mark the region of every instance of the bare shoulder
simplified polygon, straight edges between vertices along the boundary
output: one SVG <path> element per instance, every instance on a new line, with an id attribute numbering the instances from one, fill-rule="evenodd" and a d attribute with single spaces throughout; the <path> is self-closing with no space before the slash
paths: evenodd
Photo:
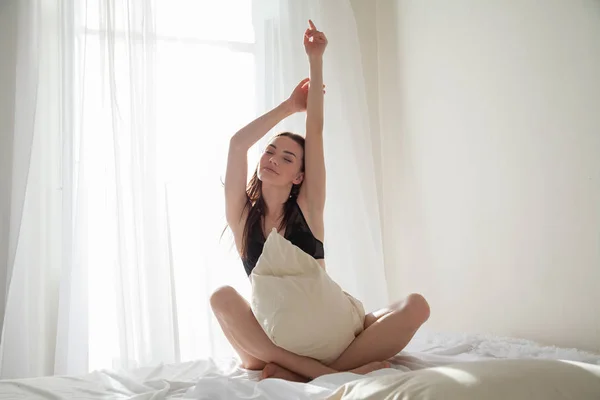
<path id="1" fill-rule="evenodd" d="M 297 203 L 305 218 L 312 233 L 316 238 L 322 242 L 324 242 L 324 213 L 319 210 L 314 210 L 309 207 L 309 204 L 305 196 L 302 196 L 302 191 L 297 199 Z"/>

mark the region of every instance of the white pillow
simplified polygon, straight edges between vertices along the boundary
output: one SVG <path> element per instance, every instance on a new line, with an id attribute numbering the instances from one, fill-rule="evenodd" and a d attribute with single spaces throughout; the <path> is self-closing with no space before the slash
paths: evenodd
<path id="1" fill-rule="evenodd" d="M 251 275 L 252 285 L 252 309 L 259 323 L 267 334 L 276 345 L 294 353 L 316 359 L 326 364 L 334 362 L 362 330 L 365 316 L 364 308 L 360 302 L 344 292 L 328 275 L 315 259 L 281 236 L 274 228 L 266 240 L 263 251 Z"/>
<path id="2" fill-rule="evenodd" d="M 390 400 L 394 399 L 431 400 L 435 399 L 456 400 L 594 400 L 600 399 L 600 366 L 571 361 L 528 359 L 517 360 L 493 360 L 466 362 L 408 372 L 361 379 L 343 385 L 326 400 L 344 400 L 373 399 Z"/>

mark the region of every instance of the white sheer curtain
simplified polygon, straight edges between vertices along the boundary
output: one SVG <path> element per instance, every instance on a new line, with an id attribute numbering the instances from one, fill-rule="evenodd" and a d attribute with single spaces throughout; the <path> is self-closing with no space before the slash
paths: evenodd
<path id="1" fill-rule="evenodd" d="M 61 197 L 61 98 L 60 94 L 63 90 L 60 67 L 63 53 L 60 44 L 60 33 L 55 22 L 58 12 L 58 3 L 21 0 L 18 4 L 18 25 L 14 129 L 13 133 L 12 178 L 10 190 L 10 224 L 8 234 L 9 252 L 6 260 L 7 280 L 7 291 L 2 340 L 2 377 L 38 375 L 52 369 L 57 330 L 59 283 L 61 271 L 63 238 L 61 233 L 63 223 Z"/>
<path id="2" fill-rule="evenodd" d="M 89 329 L 90 365 L 132 367 L 159 362 L 173 362 L 201 357 L 230 355 L 230 351 L 219 331 L 208 306 L 209 295 L 218 285 L 229 283 L 247 290 L 248 283 L 226 237 L 222 242 L 220 236 L 225 224 L 221 183 L 229 136 L 255 114 L 253 38 L 250 2 L 246 0 L 229 0 L 217 3 L 166 0 L 140 1 L 101 1 L 77 13 L 83 29 L 77 36 L 77 57 L 82 83 L 81 171 L 86 192 L 87 219 L 87 266 L 89 277 Z"/>
<path id="3" fill-rule="evenodd" d="M 229 136 L 256 114 L 252 20 L 250 0 L 229 0 L 216 3 L 165 0 L 145 1 L 21 1 L 19 60 L 25 68 L 17 84 L 14 172 L 12 215 L 16 226 L 9 231 L 15 248 L 7 264 L 14 267 L 9 289 L 2 345 L 2 377 L 18 377 L 57 373 L 81 373 L 93 368 L 132 367 L 160 362 L 174 362 L 204 357 L 225 357 L 233 355 L 208 306 L 209 295 L 218 285 L 231 284 L 247 295 L 250 287 L 227 234 L 220 238 L 225 224 L 221 184 Z"/>
<path id="4" fill-rule="evenodd" d="M 269 109 L 294 88 L 297 82 L 308 75 L 308 66 L 301 39 L 310 17 L 318 28 L 326 33 L 329 41 L 324 60 L 324 81 L 326 85 L 324 138 L 327 175 L 327 200 L 325 218 L 326 237 L 325 247 L 328 272 L 344 289 L 363 301 L 367 310 L 384 307 L 388 301 L 382 250 L 382 239 L 368 116 L 368 112 L 357 29 L 349 0 L 254 0 L 254 20 L 257 38 L 257 73 L 259 108 Z M 304 115 L 297 115 L 281 123 L 279 128 L 305 134 Z"/>
<path id="5" fill-rule="evenodd" d="M 222 186 L 228 140 L 235 131 L 263 111 L 284 99 L 308 70 L 301 42 L 307 18 L 312 17 L 331 39 L 326 58 L 326 151 L 329 187 L 328 194 L 326 249 L 329 270 L 346 290 L 363 300 L 368 308 L 383 306 L 387 300 L 381 250 L 381 239 L 363 83 L 356 30 L 348 1 L 308 1 L 222 0 L 215 2 L 184 0 L 24 0 L 19 2 L 19 36 L 8 262 L 8 290 L 1 348 L 1 373 L 2 378 L 60 374 L 79 374 L 95 368 L 124 368 L 210 357 L 228 357 L 233 354 L 209 309 L 208 296 L 219 285 L 230 284 L 248 297 L 250 287 L 228 235 L 220 236 L 225 225 Z M 283 128 L 304 133 L 303 115 L 285 122 Z"/>

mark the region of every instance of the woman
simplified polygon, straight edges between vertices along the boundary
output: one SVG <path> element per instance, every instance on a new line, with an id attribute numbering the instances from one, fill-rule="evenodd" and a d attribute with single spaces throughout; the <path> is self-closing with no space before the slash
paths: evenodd
<path id="1" fill-rule="evenodd" d="M 235 239 L 236 246 L 249 277 L 261 253 L 268 232 L 275 228 L 288 240 L 315 258 L 325 269 L 323 244 L 324 234 L 323 214 L 325 203 L 325 167 L 323 149 L 323 56 L 327 43 L 326 36 L 310 21 L 304 36 L 304 44 L 310 67 L 310 77 L 300 82 L 288 99 L 272 110 L 255 120 L 235 134 L 230 142 L 225 183 L 226 217 Z M 364 329 L 338 359 L 329 365 L 324 365 L 313 359 L 297 355 L 276 346 L 267 336 L 253 314 L 249 304 L 232 287 L 222 287 L 211 296 L 211 306 L 227 338 L 239 355 L 244 369 L 263 370 L 262 378 L 274 377 L 298 381 L 306 381 L 322 375 L 342 371 L 366 373 L 389 365 L 383 361 L 394 356 L 406 346 L 417 330 L 429 318 L 429 306 L 422 296 L 413 294 L 403 301 L 367 315 L 364 322 Z M 279 122 L 294 113 L 306 111 L 306 138 L 288 132 L 277 135 L 268 145 L 251 180 L 247 185 L 247 151 Z"/>

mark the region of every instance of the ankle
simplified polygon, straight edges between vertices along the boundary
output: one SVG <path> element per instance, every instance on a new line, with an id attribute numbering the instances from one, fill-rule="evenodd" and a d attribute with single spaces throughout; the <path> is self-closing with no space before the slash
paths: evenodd
<path id="1" fill-rule="evenodd" d="M 275 364 L 282 366 L 286 364 L 288 352 L 284 349 L 280 347 L 273 344 L 266 352 L 265 357 L 265 362 Z"/>

